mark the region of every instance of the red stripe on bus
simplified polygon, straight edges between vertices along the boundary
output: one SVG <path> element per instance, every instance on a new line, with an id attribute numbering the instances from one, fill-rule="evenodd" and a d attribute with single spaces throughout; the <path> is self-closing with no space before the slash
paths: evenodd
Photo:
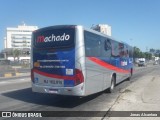
<path id="1" fill-rule="evenodd" d="M 116 67 L 101 60 L 97 58 L 93 57 L 88 57 L 88 59 L 97 64 L 105 68 L 116 71 L 122 73 L 129 73 L 130 71 L 131 70 L 126 70 Z"/>
<path id="2" fill-rule="evenodd" d="M 71 80 L 75 80 L 75 76 L 71 77 L 73 76 L 63 76 L 54 74 L 50 74 L 45 72 L 40 71 L 36 69 L 34 69 L 33 72 L 37 73 L 44 76 L 54 78 L 60 79 Z"/>

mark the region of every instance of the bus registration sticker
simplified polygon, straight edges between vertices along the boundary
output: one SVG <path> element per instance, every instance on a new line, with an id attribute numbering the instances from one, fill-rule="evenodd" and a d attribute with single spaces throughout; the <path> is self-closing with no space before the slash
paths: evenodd
<path id="1" fill-rule="evenodd" d="M 73 75 L 73 69 L 66 69 L 66 75 Z"/>

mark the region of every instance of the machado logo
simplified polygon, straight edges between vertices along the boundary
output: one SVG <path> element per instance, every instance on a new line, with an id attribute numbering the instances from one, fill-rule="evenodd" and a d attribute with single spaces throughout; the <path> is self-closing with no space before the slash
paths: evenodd
<path id="1" fill-rule="evenodd" d="M 49 42 L 63 41 L 68 41 L 70 39 L 70 35 L 69 35 L 65 33 L 64 32 L 62 36 L 55 36 L 53 33 L 52 35 L 47 37 L 43 36 L 37 36 L 36 42 L 38 43 Z"/>

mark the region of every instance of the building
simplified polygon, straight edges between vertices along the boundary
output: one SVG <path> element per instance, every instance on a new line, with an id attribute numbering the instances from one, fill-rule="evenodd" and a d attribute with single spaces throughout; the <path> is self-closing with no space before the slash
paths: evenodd
<path id="1" fill-rule="evenodd" d="M 4 55 L 4 58 L 8 60 L 13 61 L 17 60 L 21 62 L 27 61 L 28 63 L 30 60 L 30 54 L 31 44 L 31 40 L 32 32 L 37 29 L 39 28 L 36 26 L 28 26 L 24 24 L 22 25 L 18 25 L 20 26 L 13 28 L 15 27 L 8 27 L 6 30 L 6 37 L 4 37 L 4 48 L 6 48 L 2 51 Z M 18 49 L 18 57 L 15 58 L 14 51 L 17 51 Z"/>
<path id="2" fill-rule="evenodd" d="M 5 48 L 30 48 L 31 46 L 31 37 L 32 31 L 36 30 L 37 29 L 39 28 L 36 26 L 28 26 L 24 24 L 22 25 L 17 26 L 19 27 L 14 28 L 8 27 L 6 33 L 7 33 L 5 38 L 4 39 L 4 44 Z"/>
<path id="3" fill-rule="evenodd" d="M 111 26 L 110 26 L 106 24 L 99 24 L 97 25 L 92 27 L 92 29 L 100 32 L 105 34 L 109 36 L 111 36 Z"/>

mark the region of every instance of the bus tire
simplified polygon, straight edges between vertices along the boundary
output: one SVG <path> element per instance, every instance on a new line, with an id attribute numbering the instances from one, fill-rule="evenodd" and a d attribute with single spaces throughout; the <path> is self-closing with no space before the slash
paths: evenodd
<path id="1" fill-rule="evenodd" d="M 128 77 L 128 81 L 130 81 L 133 73 L 133 69 L 131 69 L 130 72 L 130 76 Z"/>
<path id="2" fill-rule="evenodd" d="M 109 93 L 112 93 L 114 90 L 116 83 L 116 79 L 115 75 L 112 75 L 111 82 L 111 84 L 108 90 Z"/>

